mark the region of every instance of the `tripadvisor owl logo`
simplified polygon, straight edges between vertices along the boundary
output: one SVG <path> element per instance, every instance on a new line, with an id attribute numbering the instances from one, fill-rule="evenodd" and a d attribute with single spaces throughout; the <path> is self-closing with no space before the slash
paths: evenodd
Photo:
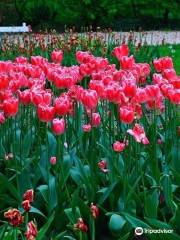
<path id="1" fill-rule="evenodd" d="M 135 234 L 138 235 L 142 235 L 143 233 L 143 228 L 139 227 L 136 227 L 135 230 Z"/>

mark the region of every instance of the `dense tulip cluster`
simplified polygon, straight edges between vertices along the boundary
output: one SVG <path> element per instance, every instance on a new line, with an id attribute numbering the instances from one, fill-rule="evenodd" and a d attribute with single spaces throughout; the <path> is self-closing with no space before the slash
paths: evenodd
<path id="1" fill-rule="evenodd" d="M 75 56 L 80 66 L 74 66 L 66 67 L 60 65 L 63 57 L 63 51 L 57 50 L 52 52 L 52 64 L 48 60 L 39 56 L 32 56 L 30 61 L 24 57 L 17 57 L 14 62 L 10 61 L 0 61 L 0 123 L 3 124 L 6 118 L 15 116 L 18 112 L 20 103 L 27 106 L 31 104 L 35 106 L 39 120 L 43 122 L 52 122 L 52 131 L 57 135 L 62 134 L 65 130 L 65 122 L 64 117 L 67 115 L 74 115 L 75 111 L 74 106 L 80 102 L 84 107 L 89 117 L 89 122 L 81 127 L 86 132 L 91 131 L 91 127 L 97 127 L 100 125 L 102 116 L 97 111 L 98 104 L 102 101 L 107 101 L 116 105 L 119 115 L 119 120 L 126 124 L 130 124 L 142 117 L 143 113 L 142 106 L 146 106 L 147 110 L 152 109 L 163 111 L 165 107 L 164 103 L 165 97 L 175 104 L 180 104 L 180 77 L 176 75 L 171 58 L 167 57 L 154 60 L 154 64 L 155 70 L 160 73 L 154 73 L 152 82 L 149 85 L 146 80 L 150 78 L 150 66 L 145 63 L 136 63 L 133 56 L 128 57 L 129 51 L 128 46 L 124 44 L 114 49 L 113 54 L 119 61 L 121 69 L 117 69 L 114 64 L 110 64 L 106 58 L 98 57 L 93 56 L 91 53 L 78 51 Z M 129 134 L 133 135 L 136 141 L 148 144 L 148 140 L 145 134 L 142 126 L 136 124 L 133 130 L 128 130 Z M 123 143 L 115 142 L 113 148 L 117 151 L 122 151 L 124 147 Z M 89 85 L 84 88 L 83 83 L 87 77 L 90 77 Z M 61 89 L 63 92 L 57 96 L 56 89 Z"/>

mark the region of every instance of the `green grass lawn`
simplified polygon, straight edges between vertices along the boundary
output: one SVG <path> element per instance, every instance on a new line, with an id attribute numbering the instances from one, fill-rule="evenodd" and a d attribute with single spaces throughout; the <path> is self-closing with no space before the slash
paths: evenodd
<path id="1" fill-rule="evenodd" d="M 172 57 L 174 64 L 175 69 L 178 75 L 180 75 L 180 44 L 176 45 L 169 45 L 159 46 L 159 50 L 160 56 L 168 56 Z"/>

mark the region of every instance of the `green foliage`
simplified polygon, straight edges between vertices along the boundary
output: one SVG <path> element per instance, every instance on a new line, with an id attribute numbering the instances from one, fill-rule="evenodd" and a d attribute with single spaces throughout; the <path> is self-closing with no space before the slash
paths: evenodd
<path id="1" fill-rule="evenodd" d="M 144 27 L 143 20 L 148 25 L 152 27 L 151 23 L 152 19 L 157 27 L 157 21 L 161 20 L 161 27 L 169 28 L 169 20 L 175 19 L 179 19 L 178 8 L 179 4 L 178 0 L 174 1 L 163 1 L 159 0 L 155 1 L 151 0 L 97 0 L 53 0 L 55 1 L 47 0 L 12 0 L 10 1 L 1 3 L 4 14 L 4 22 L 12 24 L 16 22 L 21 22 L 26 21 L 34 27 L 43 29 L 48 28 L 56 28 L 61 31 L 66 26 L 75 26 L 79 28 L 86 26 L 92 26 L 94 29 L 99 26 L 104 27 L 117 27 L 122 28 L 123 26 L 118 24 L 119 21 L 125 24 L 130 31 L 132 21 L 138 26 L 143 25 Z M 16 14 L 10 16 L 8 10 L 15 11 Z"/>

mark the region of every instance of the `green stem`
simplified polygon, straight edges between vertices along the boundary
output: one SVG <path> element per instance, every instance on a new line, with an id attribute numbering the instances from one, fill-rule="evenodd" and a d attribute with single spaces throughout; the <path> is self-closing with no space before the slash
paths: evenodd
<path id="1" fill-rule="evenodd" d="M 63 185 L 64 185 L 66 193 L 69 203 L 71 202 L 71 200 L 70 193 L 69 193 L 67 185 L 65 179 L 64 172 L 63 159 L 63 155 L 62 148 L 65 147 L 61 145 L 63 145 L 63 141 L 61 141 L 61 136 L 57 136 L 57 156 L 59 165 L 61 170 L 62 178 L 62 187 L 63 189 Z"/>
<path id="2" fill-rule="evenodd" d="M 92 240 L 95 240 L 95 221 L 92 217 L 91 224 L 91 228 L 92 226 L 91 232 L 92 236 Z"/>

